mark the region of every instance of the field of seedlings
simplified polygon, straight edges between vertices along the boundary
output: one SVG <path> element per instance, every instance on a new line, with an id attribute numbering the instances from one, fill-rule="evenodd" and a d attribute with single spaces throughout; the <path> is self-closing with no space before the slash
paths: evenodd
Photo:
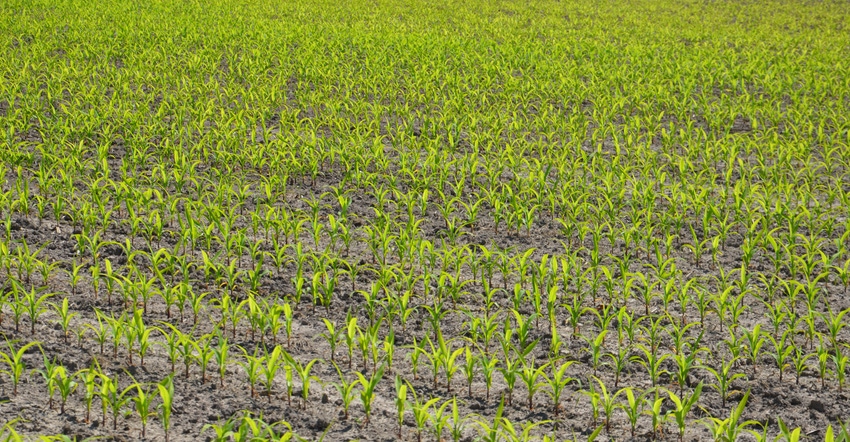
<path id="1" fill-rule="evenodd" d="M 2 0 L 0 12 L 0 440 L 297 441 L 728 441 L 850 441 L 850 23 L 850 2 L 835 0 L 464 0 L 148 0 Z"/>

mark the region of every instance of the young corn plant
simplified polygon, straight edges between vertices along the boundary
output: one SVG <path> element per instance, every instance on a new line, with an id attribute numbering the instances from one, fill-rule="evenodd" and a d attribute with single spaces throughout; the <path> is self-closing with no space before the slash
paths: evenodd
<path id="1" fill-rule="evenodd" d="M 263 384 L 268 401 L 271 402 L 272 396 L 272 391 L 274 387 L 274 381 L 277 373 L 282 367 L 284 362 L 284 358 L 282 355 L 282 350 L 279 346 L 275 346 L 271 353 L 267 354 L 261 367 L 262 379 Z"/>
<path id="2" fill-rule="evenodd" d="M 224 388 L 225 375 L 226 377 L 229 358 L 229 352 L 230 346 L 226 337 L 219 335 L 217 339 L 217 344 L 213 349 L 214 360 L 215 359 L 219 374 L 220 386 Z"/>
<path id="3" fill-rule="evenodd" d="M 473 421 L 479 428 L 480 440 L 488 442 L 496 442 L 501 440 L 501 430 L 506 420 L 503 418 L 504 408 L 504 401 L 502 400 L 496 410 L 495 415 L 491 421 L 483 416 Z"/>
<path id="4" fill-rule="evenodd" d="M 825 384 L 827 375 L 829 371 L 829 364 L 831 355 L 828 348 L 823 342 L 823 338 L 819 335 L 820 342 L 815 353 L 815 357 L 817 364 L 818 373 L 821 383 L 821 390 L 825 390 Z"/>
<path id="5" fill-rule="evenodd" d="M 817 355 L 804 352 L 800 346 L 792 344 L 793 348 L 793 352 L 791 356 L 792 365 L 795 375 L 795 384 L 799 385 L 800 378 L 809 367 L 807 361 Z"/>
<path id="6" fill-rule="evenodd" d="M 617 391 L 616 396 L 625 395 L 626 398 L 625 403 L 618 404 L 618 407 L 625 413 L 629 423 L 630 429 L 630 436 L 634 438 L 639 417 L 643 414 L 646 402 L 645 396 L 652 390 L 648 390 L 642 394 L 636 396 L 632 387 L 625 387 Z"/>
<path id="7" fill-rule="evenodd" d="M 142 316 L 142 312 L 137 310 L 134 314 L 132 326 L 135 333 L 133 333 L 138 344 L 138 354 L 140 358 L 140 365 L 144 367 L 144 358 L 154 343 L 150 340 L 151 333 L 157 330 L 155 327 L 148 327 L 144 322 Z"/>
<path id="8" fill-rule="evenodd" d="M 18 390 L 18 386 L 26 371 L 26 365 L 23 359 L 25 354 L 30 348 L 35 347 L 41 348 L 41 344 L 37 341 L 31 342 L 17 348 L 13 345 L 13 341 L 6 340 L 6 345 L 9 350 L 8 353 L 0 351 L 0 357 L 9 369 L 0 371 L 1 372 L 7 374 L 10 378 L 12 386 L 12 395 L 17 396 Z"/>
<path id="9" fill-rule="evenodd" d="M 846 380 L 846 376 L 849 357 L 841 352 L 840 347 L 836 347 L 830 358 L 833 363 L 833 369 L 838 385 L 838 391 L 842 393 Z"/>
<path id="10" fill-rule="evenodd" d="M 431 418 L 431 409 L 439 402 L 440 398 L 438 397 L 427 399 L 423 397 L 420 398 L 414 389 L 411 386 L 409 392 L 413 393 L 413 401 L 409 404 L 417 430 L 417 442 L 421 442 L 423 433 L 424 433 L 426 424 Z"/>
<path id="11" fill-rule="evenodd" d="M 652 392 L 655 397 L 647 399 L 648 407 L 645 407 L 644 414 L 648 414 L 651 418 L 652 423 L 651 425 L 653 437 L 657 437 L 663 434 L 664 425 L 668 419 L 670 415 L 663 410 L 662 407 L 664 400 L 659 393 L 658 388 L 653 388 L 644 393 L 648 397 L 647 393 Z"/>
<path id="12" fill-rule="evenodd" d="M 778 435 L 775 440 L 781 440 L 785 442 L 799 442 L 802 438 L 802 429 L 798 427 L 794 429 L 790 429 L 781 418 L 777 418 L 777 422 L 780 431 Z"/>
<path id="13" fill-rule="evenodd" d="M 92 365 L 88 368 L 79 371 L 75 374 L 84 388 L 83 399 L 86 409 L 85 423 L 91 422 L 91 410 L 94 399 L 97 395 L 98 387 L 98 382 L 104 376 L 96 359 L 93 359 Z"/>
<path id="14" fill-rule="evenodd" d="M 767 337 L 773 347 L 773 352 L 767 352 L 775 364 L 779 374 L 778 382 L 782 383 L 783 374 L 786 369 L 791 366 L 790 360 L 792 359 L 792 354 L 794 350 L 794 346 L 788 343 L 789 337 L 792 337 L 792 330 L 786 330 L 778 340 L 769 335 Z"/>
<path id="15" fill-rule="evenodd" d="M 497 369 L 502 375 L 502 377 L 507 387 L 507 405 L 512 404 L 512 396 L 517 379 L 523 362 L 521 358 L 513 359 L 509 355 L 505 355 L 503 362 Z"/>
<path id="16" fill-rule="evenodd" d="M 533 412 L 534 406 L 533 398 L 535 394 L 547 385 L 545 371 L 549 363 L 544 364 L 536 368 L 533 360 L 529 363 L 524 362 L 522 367 L 519 371 L 519 376 L 525 385 L 527 393 L 528 405 L 529 410 Z"/>
<path id="17" fill-rule="evenodd" d="M 619 385 L 621 374 L 627 370 L 632 359 L 631 358 L 632 346 L 620 345 L 616 352 L 608 352 L 603 356 L 607 356 L 610 361 L 609 366 L 614 370 L 614 388 L 619 388 Z"/>
<path id="18" fill-rule="evenodd" d="M 34 287 L 27 291 L 23 292 L 24 296 L 23 300 L 26 307 L 26 312 L 30 320 L 30 334 L 35 335 L 35 327 L 39 317 L 48 310 L 45 306 L 46 301 L 54 295 L 53 293 L 46 293 L 39 295 Z"/>
<path id="19" fill-rule="evenodd" d="M 477 366 L 476 359 L 473 355 L 472 350 L 467 346 L 463 348 L 464 363 L 461 368 L 467 383 L 467 397 L 472 398 L 472 384 L 474 380 Z"/>
<path id="20" fill-rule="evenodd" d="M 383 375 L 384 369 L 382 366 L 369 378 L 367 378 L 359 372 L 355 372 L 361 385 L 360 398 L 362 406 L 363 405 L 365 414 L 364 423 L 364 427 L 368 426 L 370 419 L 372 409 L 372 405 L 375 398 L 375 390 Z"/>
<path id="21" fill-rule="evenodd" d="M 76 312 L 71 312 L 70 310 L 68 298 L 63 298 L 62 303 L 60 304 L 51 304 L 51 306 L 59 317 L 59 324 L 63 333 L 63 341 L 67 346 L 68 340 L 68 335 L 70 327 L 70 323 L 73 318 L 78 315 Z"/>
<path id="22" fill-rule="evenodd" d="M 355 398 L 356 390 L 357 386 L 360 384 L 359 380 L 351 381 L 347 381 L 345 376 L 342 371 L 336 363 L 333 363 L 339 377 L 339 383 L 334 383 L 334 385 L 341 397 L 343 409 L 343 418 L 347 420 L 349 416 L 350 405 L 351 405 Z"/>
<path id="23" fill-rule="evenodd" d="M 52 366 L 48 374 L 49 376 L 52 371 L 52 379 L 48 380 L 48 387 L 51 403 L 52 401 L 53 391 L 51 391 L 51 382 L 60 395 L 60 413 L 64 414 L 67 401 L 70 396 L 76 389 L 78 387 L 78 383 L 74 380 L 75 378 L 71 373 L 70 375 L 63 366 L 57 364 Z"/>
<path id="24" fill-rule="evenodd" d="M 447 392 L 451 395 L 451 381 L 453 377 L 462 366 L 458 363 L 458 358 L 463 354 L 465 350 L 463 347 L 453 350 L 449 347 L 449 343 L 444 340 L 441 333 L 439 336 L 439 349 L 438 356 L 441 360 L 439 365 L 443 367 L 444 372 L 446 376 L 446 384 Z"/>
<path id="25" fill-rule="evenodd" d="M 430 429 L 436 440 L 445 440 L 443 436 L 444 433 L 449 421 L 450 415 L 447 411 L 451 405 L 456 402 L 457 398 L 453 398 L 444 402 L 438 408 L 435 404 L 433 413 L 429 413 L 429 419 L 431 423 L 431 427 Z"/>
<path id="26" fill-rule="evenodd" d="M 671 391 L 668 391 L 668 395 L 670 399 L 676 407 L 667 412 L 673 416 L 679 431 L 678 436 L 679 442 L 683 442 L 688 423 L 686 418 L 698 400 L 701 393 L 703 384 L 701 382 L 689 396 L 680 398 Z"/>
<path id="27" fill-rule="evenodd" d="M 609 393 L 604 383 L 598 378 L 594 377 L 594 379 L 599 386 L 599 390 L 597 392 L 591 382 L 590 393 L 591 396 L 596 395 L 596 399 L 600 408 L 604 415 L 604 425 L 606 434 L 610 434 L 611 428 L 611 423 L 614 411 L 618 407 L 617 398 L 619 391 L 613 394 Z"/>
<path id="28" fill-rule="evenodd" d="M 303 400 L 302 405 L 306 411 L 309 394 L 309 389 L 312 381 L 321 381 L 316 375 L 311 375 L 311 371 L 315 365 L 321 361 L 317 359 L 310 360 L 305 364 L 303 364 L 287 353 L 283 353 L 288 365 L 291 366 L 294 371 L 298 376 L 301 382 L 302 400 Z"/>
<path id="29" fill-rule="evenodd" d="M 250 397 L 253 398 L 257 396 L 256 387 L 259 382 L 265 360 L 265 356 L 261 354 L 261 347 L 256 346 L 253 354 L 249 354 L 247 350 L 242 347 L 237 347 L 242 351 L 244 361 L 237 361 L 237 363 L 245 372 L 250 389 Z"/>
<path id="30" fill-rule="evenodd" d="M 351 316 L 349 311 L 349 314 L 346 318 L 346 325 L 344 337 L 348 356 L 348 370 L 352 369 L 353 354 L 357 340 L 357 336 L 360 334 L 360 330 L 357 324 L 357 317 Z M 414 379 L 415 375 L 416 364 L 414 364 Z M 415 339 L 414 341 L 414 347 L 415 345 Z"/>
<path id="31" fill-rule="evenodd" d="M 704 365 L 699 367 L 706 371 L 714 378 L 716 382 L 708 385 L 719 393 L 722 403 L 722 407 L 726 408 L 726 401 L 731 394 L 737 392 L 737 390 L 732 390 L 732 383 L 739 379 L 746 379 L 746 375 L 742 373 L 731 373 L 737 359 L 734 358 L 727 361 L 721 361 L 720 365 L 718 369 Z"/>
<path id="32" fill-rule="evenodd" d="M 590 354 L 591 362 L 591 367 L 593 371 L 593 376 L 596 376 L 598 369 L 602 362 L 602 358 L 607 353 L 604 353 L 604 340 L 609 330 L 602 330 L 594 339 L 586 338 L 585 339 L 588 345 L 587 350 Z"/>
<path id="33" fill-rule="evenodd" d="M 201 371 L 201 381 L 204 385 L 208 380 L 207 371 L 210 366 L 210 362 L 215 355 L 215 349 L 213 342 L 217 336 L 219 336 L 224 332 L 214 329 L 213 332 L 204 335 L 195 340 L 191 341 L 195 351 L 195 360 L 198 364 Z"/>
<path id="34" fill-rule="evenodd" d="M 136 382 L 132 386 L 136 391 L 136 395 L 131 398 L 136 412 L 139 416 L 142 424 L 141 435 L 143 439 L 146 437 L 146 431 L 147 423 L 151 416 L 156 415 L 156 410 L 153 406 L 154 395 L 150 386 Z"/>
<path id="35" fill-rule="evenodd" d="M 53 410 L 54 406 L 54 396 L 59 382 L 60 374 L 64 374 L 65 370 L 58 360 L 54 359 L 52 360 L 47 357 L 46 354 L 43 354 L 43 368 L 34 370 L 34 372 L 39 374 L 45 382 L 48 394 L 48 407 Z"/>
<path id="36" fill-rule="evenodd" d="M 676 371 L 672 374 L 679 387 L 679 394 L 680 396 L 684 395 L 684 388 L 688 383 L 692 370 L 700 366 L 699 352 L 708 350 L 704 348 L 697 348 L 686 355 L 682 353 L 675 354 L 672 358 L 676 364 Z"/>
<path id="37" fill-rule="evenodd" d="M 485 401 L 489 402 L 490 393 L 492 386 L 494 373 L 498 370 L 499 360 L 497 357 L 488 355 L 485 353 L 478 354 L 477 360 L 481 368 L 481 373 L 484 380 L 486 389 L 485 394 Z"/>
<path id="38" fill-rule="evenodd" d="M 660 377 L 664 374 L 668 374 L 669 372 L 663 369 L 663 362 L 672 356 L 668 353 L 660 355 L 640 343 L 637 347 L 643 355 L 634 356 L 631 360 L 643 366 L 647 373 L 650 379 L 652 388 L 656 386 Z"/>
<path id="39" fill-rule="evenodd" d="M 395 403 L 397 411 L 397 422 L 398 426 L 397 437 L 402 439 L 402 427 L 403 429 L 405 411 L 408 403 L 407 398 L 407 393 L 408 385 L 402 380 L 400 376 L 395 376 L 395 388 L 396 392 Z"/>
<path id="40" fill-rule="evenodd" d="M 747 358 L 753 366 L 753 378 L 755 378 L 757 373 L 758 359 L 762 348 L 767 341 L 761 332 L 761 324 L 756 324 L 752 332 L 745 330 L 744 334 Z"/>
<path id="41" fill-rule="evenodd" d="M 323 317 L 323 321 L 328 332 L 320 334 L 330 346 L 330 358 L 331 362 L 335 362 L 335 357 L 336 349 L 343 338 L 344 329 L 337 327 L 335 323 Z"/>
<path id="42" fill-rule="evenodd" d="M 168 442 L 169 438 L 169 432 L 171 425 L 171 417 L 173 409 L 174 395 L 173 372 L 157 384 L 157 391 L 161 402 L 159 406 L 159 415 L 165 434 L 165 441 Z"/>
<path id="43" fill-rule="evenodd" d="M 709 429 L 715 442 L 733 442 L 739 440 L 740 436 L 744 434 L 745 430 L 749 427 L 758 424 L 753 420 L 741 421 L 741 417 L 750 394 L 748 390 L 744 395 L 738 405 L 734 408 L 726 419 L 722 419 L 714 417 L 709 417 L 703 420 L 704 425 Z"/>
<path id="44" fill-rule="evenodd" d="M 108 407 L 111 412 L 113 423 L 112 428 L 113 432 L 117 430 L 117 422 L 118 416 L 123 408 L 130 402 L 132 398 L 130 394 L 137 386 L 131 385 L 122 390 L 120 389 L 118 375 L 113 378 L 107 376 L 103 378 L 101 385 L 100 396 L 103 407 L 103 420 L 106 421 L 106 411 Z"/>

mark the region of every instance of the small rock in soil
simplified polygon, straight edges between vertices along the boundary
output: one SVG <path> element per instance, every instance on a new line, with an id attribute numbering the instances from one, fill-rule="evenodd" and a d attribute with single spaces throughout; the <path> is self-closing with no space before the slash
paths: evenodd
<path id="1" fill-rule="evenodd" d="M 313 427 L 312 429 L 316 431 L 321 431 L 325 430 L 328 426 L 329 425 L 328 421 L 325 420 L 321 418 L 319 418 L 314 422 Z"/>

